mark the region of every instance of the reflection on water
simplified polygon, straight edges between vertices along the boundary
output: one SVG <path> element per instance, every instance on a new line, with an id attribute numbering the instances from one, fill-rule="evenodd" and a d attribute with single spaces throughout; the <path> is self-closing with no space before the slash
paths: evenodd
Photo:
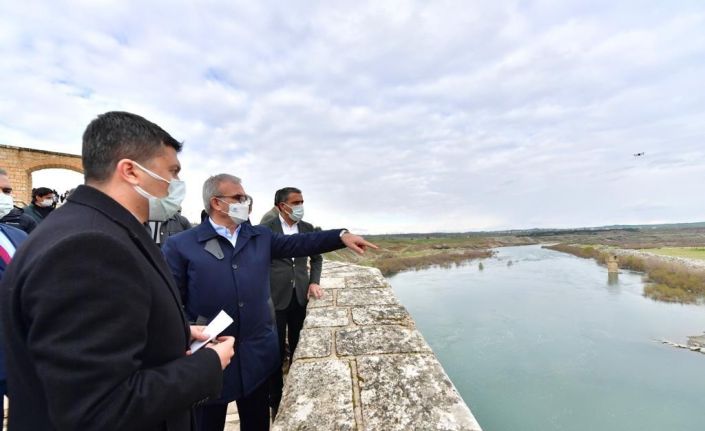
<path id="1" fill-rule="evenodd" d="M 608 286 L 617 286 L 619 283 L 619 274 L 616 272 L 609 272 L 607 273 L 608 277 Z"/>
<path id="2" fill-rule="evenodd" d="M 653 342 L 663 338 L 684 342 L 687 335 L 701 334 L 705 327 L 705 307 L 656 302 L 644 297 L 641 275 L 626 271 L 615 277 L 592 261 L 534 246 L 499 248 L 495 257 L 448 269 L 437 268 L 398 274 L 390 279 L 391 284 L 486 431 L 547 430 L 573 431 L 684 430 L 702 430 L 705 419 L 702 403 L 705 383 L 705 355 L 675 349 Z"/>

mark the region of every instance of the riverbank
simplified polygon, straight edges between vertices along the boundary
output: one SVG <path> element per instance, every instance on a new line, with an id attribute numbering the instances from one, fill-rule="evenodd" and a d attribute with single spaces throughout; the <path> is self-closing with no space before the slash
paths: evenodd
<path id="1" fill-rule="evenodd" d="M 544 247 L 550 249 L 575 255 L 579 257 L 595 259 L 599 264 L 604 264 L 609 256 L 617 256 L 620 268 L 644 273 L 647 284 L 644 289 L 644 295 L 655 300 L 667 302 L 690 303 L 705 303 L 705 260 L 657 254 L 642 250 L 624 249 L 602 245 L 557 244 Z"/>
<path id="2" fill-rule="evenodd" d="M 486 236 L 457 234 L 449 235 L 421 234 L 417 235 L 379 236 L 370 236 L 366 238 L 376 244 L 380 250 L 370 250 L 361 257 L 347 250 L 341 250 L 325 254 L 327 259 L 360 265 L 374 267 L 380 270 L 384 276 L 390 276 L 402 271 L 428 268 L 433 266 L 448 267 L 462 264 L 470 260 L 488 258 L 493 255 L 493 248 L 505 246 L 527 245 L 539 243 L 536 239 L 516 236 Z"/>

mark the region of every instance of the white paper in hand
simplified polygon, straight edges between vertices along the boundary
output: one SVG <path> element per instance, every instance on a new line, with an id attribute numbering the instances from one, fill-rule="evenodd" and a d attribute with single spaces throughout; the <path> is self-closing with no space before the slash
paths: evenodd
<path id="1" fill-rule="evenodd" d="M 208 335 L 208 339 L 203 341 L 197 340 L 190 345 L 191 352 L 194 353 L 216 337 L 224 330 L 233 323 L 233 320 L 225 311 L 221 310 L 218 314 L 203 331 L 204 334 Z"/>

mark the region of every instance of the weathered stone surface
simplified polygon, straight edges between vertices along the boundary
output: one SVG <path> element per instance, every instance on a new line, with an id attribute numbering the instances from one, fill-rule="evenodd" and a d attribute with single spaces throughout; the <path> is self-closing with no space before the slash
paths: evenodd
<path id="1" fill-rule="evenodd" d="M 371 354 L 388 353 L 431 352 L 430 348 L 417 330 L 393 325 L 387 326 L 376 326 L 345 329 L 341 329 L 336 332 L 336 350 L 338 355 L 347 356 L 351 356 Z"/>
<path id="2" fill-rule="evenodd" d="M 325 278 L 332 277 L 336 277 L 353 276 L 358 273 L 359 273 L 358 268 L 360 268 L 356 266 L 344 265 L 334 267 L 324 267 L 321 275 Z"/>
<path id="3" fill-rule="evenodd" d="M 346 326 L 349 322 L 348 310 L 344 308 L 317 308 L 319 309 L 309 309 L 304 324 L 304 328 L 340 326 Z"/>
<path id="4" fill-rule="evenodd" d="M 346 288 L 378 288 L 389 287 L 383 277 L 377 275 L 371 274 L 358 274 L 346 277 Z"/>
<path id="5" fill-rule="evenodd" d="M 368 430 L 405 430 L 409 429 L 428 430 L 468 430 L 479 431 L 481 428 L 441 367 L 433 354 L 417 354 L 413 355 L 394 355 L 357 357 L 357 367 L 360 385 L 363 421 Z"/>
<path id="6" fill-rule="evenodd" d="M 377 268 L 357 265 L 347 263 L 343 263 L 328 261 L 326 261 L 322 271 L 322 276 L 326 278 L 331 277 L 337 277 L 348 276 L 352 277 L 361 276 L 373 276 L 383 278 L 381 271 Z"/>
<path id="7" fill-rule="evenodd" d="M 272 427 L 273 431 L 304 430 L 356 430 L 353 405 L 351 369 L 348 360 L 324 360 L 314 362 L 295 361 L 290 369 L 278 415 Z"/>
<path id="8" fill-rule="evenodd" d="M 331 329 L 325 329 L 309 328 L 301 331 L 300 335 L 300 339 L 293 357 L 294 360 L 305 358 L 319 358 L 331 356 L 332 347 L 333 333 Z"/>
<path id="9" fill-rule="evenodd" d="M 273 425 L 273 430 L 462 430 L 481 431 L 469 410 L 455 390 L 420 333 L 415 329 L 412 318 L 400 303 L 377 269 L 325 261 L 321 285 L 325 290 L 324 300 L 310 300 L 308 313 L 285 385 L 284 394 L 277 419 Z"/>
<path id="10" fill-rule="evenodd" d="M 700 335 L 698 336 L 689 336 L 688 339 L 688 343 L 687 341 L 688 346 L 700 348 L 705 346 L 705 335 Z"/>
<path id="11" fill-rule="evenodd" d="M 327 290 L 323 292 L 323 297 L 320 299 L 311 298 L 308 303 L 307 306 L 308 309 L 330 307 L 334 305 L 335 290 Z"/>
<path id="12" fill-rule="evenodd" d="M 340 289 L 346 287 L 345 277 L 327 277 L 323 278 L 320 285 L 322 289 Z"/>
<path id="13" fill-rule="evenodd" d="M 400 305 L 369 305 L 371 306 L 357 307 L 352 308 L 352 316 L 353 322 L 357 325 L 386 325 L 391 324 L 404 325 L 408 325 L 412 322 L 406 309 Z"/>
<path id="14" fill-rule="evenodd" d="M 336 302 L 337 306 L 359 306 L 374 305 L 389 304 L 396 305 L 399 303 L 393 292 L 390 288 L 375 288 L 371 289 L 349 289 L 339 290 L 337 293 L 337 298 Z"/>

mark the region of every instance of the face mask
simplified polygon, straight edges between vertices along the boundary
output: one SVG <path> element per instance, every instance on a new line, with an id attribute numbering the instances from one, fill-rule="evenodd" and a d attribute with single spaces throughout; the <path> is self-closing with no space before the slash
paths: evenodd
<path id="1" fill-rule="evenodd" d="M 182 180 L 173 179 L 169 181 L 163 178 L 133 161 L 133 163 L 146 173 L 154 178 L 165 182 L 169 184 L 167 196 L 160 198 L 156 197 L 149 193 L 139 186 L 134 186 L 135 190 L 149 201 L 149 214 L 148 219 L 151 221 L 165 221 L 172 217 L 180 208 L 186 192 L 185 188 L 185 184 Z"/>
<path id="2" fill-rule="evenodd" d="M 294 222 L 297 222 L 303 219 L 304 213 L 304 208 L 303 204 L 299 205 L 291 206 L 284 204 L 285 205 L 292 210 L 289 216 Z"/>
<path id="3" fill-rule="evenodd" d="M 233 222 L 239 225 L 245 222 L 249 219 L 249 203 L 230 203 L 226 202 L 221 199 L 217 199 L 227 204 L 228 204 L 228 211 L 227 213 Z"/>
<path id="4" fill-rule="evenodd" d="M 47 198 L 37 203 L 38 206 L 41 207 L 46 208 L 51 207 L 54 203 L 53 199 L 51 198 Z"/>
<path id="5" fill-rule="evenodd" d="M 0 218 L 5 216 L 13 209 L 14 205 L 14 201 L 12 195 L 0 193 Z"/>

